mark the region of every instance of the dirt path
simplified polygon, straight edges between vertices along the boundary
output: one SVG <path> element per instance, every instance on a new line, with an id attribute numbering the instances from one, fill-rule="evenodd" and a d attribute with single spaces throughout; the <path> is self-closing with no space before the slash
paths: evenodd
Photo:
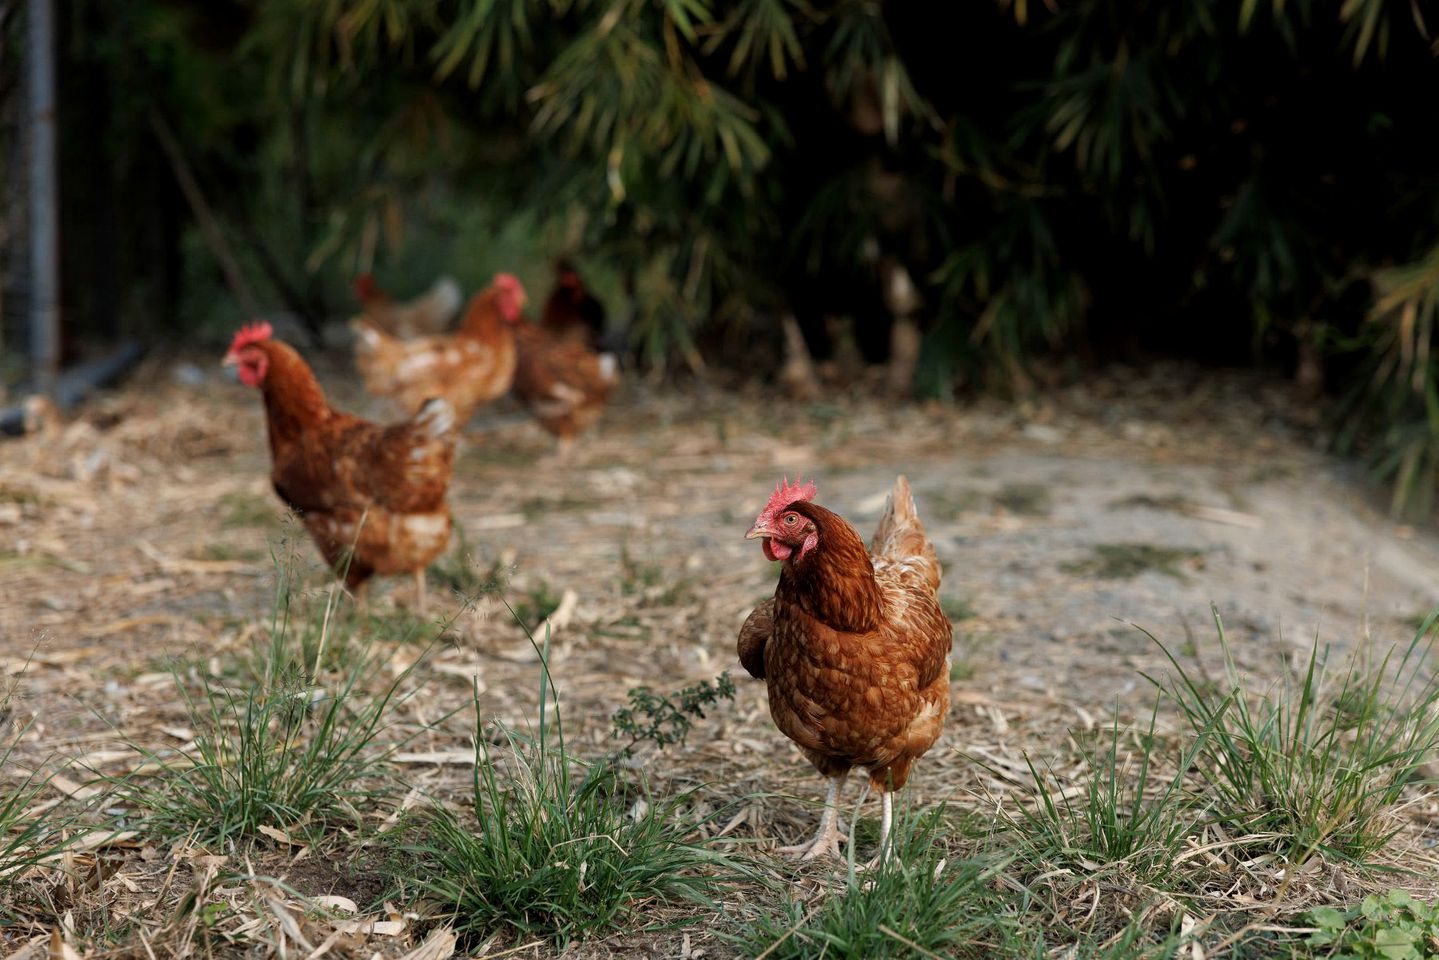
<path id="1" fill-rule="evenodd" d="M 612 695 L 634 682 L 682 682 L 733 667 L 733 631 L 775 575 L 742 531 L 780 473 L 817 476 L 823 501 L 868 532 L 895 472 L 906 471 L 946 567 L 945 597 L 957 617 L 957 653 L 973 662 L 971 686 L 997 695 L 1022 691 L 1095 705 L 1138 692 L 1135 667 L 1157 667 L 1156 649 L 1130 622 L 1171 643 L 1212 644 L 1211 600 L 1253 666 L 1319 639 L 1343 649 L 1370 628 L 1380 642 L 1398 642 L 1439 595 L 1439 538 L 1385 520 L 1336 462 L 1302 447 L 1272 415 L 1282 404 L 1244 380 L 1166 382 L 1162 375 L 1127 389 L 1113 383 L 1062 394 L 1025 416 L 997 407 L 883 410 L 871 402 L 798 406 L 720 393 L 670 398 L 633 392 L 613 408 L 570 470 L 547 466 L 548 439 L 510 410 L 482 416 L 472 427 L 454 479 L 454 504 L 476 566 L 508 571 L 513 602 L 556 600 L 571 589 L 579 602 L 563 648 L 580 654 L 573 670 L 557 662 L 560 678 Z M 217 383 L 201 389 L 130 390 L 94 407 L 80 423 L 0 448 L 0 652 L 12 677 L 35 651 L 25 686 L 46 720 L 75 712 L 50 699 L 49 674 L 153 672 L 163 653 L 212 647 L 266 612 L 273 583 L 272 546 L 315 568 L 313 552 L 282 515 L 268 488 L 262 417 L 254 397 L 241 387 Z M 523 636 L 484 603 L 454 625 L 459 645 L 521 650 Z M 330 378 L 340 403 L 377 412 L 348 382 Z"/>
<path id="2" fill-rule="evenodd" d="M 494 570 L 509 579 L 504 596 L 524 612 L 552 606 L 573 590 L 573 617 L 557 631 L 553 669 L 577 734 L 602 749 L 612 712 L 639 683 L 668 689 L 734 669 L 734 633 L 754 603 L 771 592 L 775 572 L 742 533 L 781 473 L 816 476 L 822 501 L 868 533 L 895 472 L 907 473 L 947 571 L 943 594 L 956 623 L 957 693 L 953 729 L 914 779 L 917 798 L 968 796 L 997 787 L 965 757 L 1038 751 L 1119 704 L 1126 715 L 1144 712 L 1152 693 L 1137 671 L 1162 671 L 1160 651 L 1129 622 L 1205 656 L 1216 647 L 1207 605 L 1217 602 L 1244 666 L 1265 673 L 1316 637 L 1343 650 L 1369 631 L 1382 646 L 1412 637 L 1414 619 L 1439 600 L 1439 538 L 1391 523 L 1370 506 L 1343 466 L 1306 448 L 1284 421 L 1284 395 L 1244 381 L 1167 370 L 1134 384 L 1117 375 L 1019 412 L 1002 407 L 884 409 L 871 401 L 797 405 L 716 392 L 671 397 L 630 390 L 565 471 L 545 464 L 549 441 L 531 424 L 503 409 L 475 422 L 454 476 L 453 500 L 473 564 L 450 561 L 450 570 Z M 16 718 L 34 717 L 21 749 L 32 760 L 116 749 L 120 732 L 156 746 L 174 745 L 168 729 L 184 719 L 166 664 L 173 657 L 203 661 L 248 647 L 266 618 L 275 580 L 271 551 L 304 563 L 317 596 L 328 590 L 311 548 L 282 517 L 268 486 L 262 415 L 256 398 L 238 385 L 176 386 L 156 368 L 157 389 L 131 388 L 90 409 L 80 422 L 0 447 L 0 669 L 17 691 Z M 438 653 L 416 674 L 422 691 L 405 708 L 427 723 L 465 702 L 474 675 L 490 715 L 520 722 L 533 713 L 536 661 L 521 632 L 494 599 L 460 612 Z M 744 682 L 736 704 L 716 710 L 683 748 L 646 761 L 660 774 L 713 789 L 818 795 L 817 780 L 768 721 L 761 685 Z M 808 828 L 810 811 L 780 802 L 753 808 L 746 829 L 792 841 Z M 471 721 L 461 716 L 428 732 L 415 749 L 463 750 Z M 452 767 L 415 765 L 404 775 L 428 789 L 464 780 Z M 342 378 L 329 378 L 340 405 L 375 410 Z M 422 645 L 396 643 L 396 666 L 415 661 Z M 376 608 L 385 612 L 404 587 L 382 585 Z M 460 605 L 437 585 L 432 600 L 451 613 Z"/>

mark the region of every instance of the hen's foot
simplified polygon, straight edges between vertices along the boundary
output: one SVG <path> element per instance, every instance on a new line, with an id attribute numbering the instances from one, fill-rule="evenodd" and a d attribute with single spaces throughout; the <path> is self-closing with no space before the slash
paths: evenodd
<path id="1" fill-rule="evenodd" d="M 813 840 L 804 844 L 779 848 L 778 852 L 785 855 L 798 856 L 802 862 L 828 856 L 839 857 L 840 843 L 849 839 L 841 830 L 838 811 L 838 798 L 848 774 L 847 770 L 828 778 L 825 803 L 818 831 Z"/>
<path id="2" fill-rule="evenodd" d="M 796 857 L 803 862 L 826 857 L 841 858 L 841 844 L 850 838 L 840 830 L 837 823 L 831 825 L 823 824 L 814 838 L 808 842 L 796 845 L 779 847 L 776 851 L 782 855 Z"/>

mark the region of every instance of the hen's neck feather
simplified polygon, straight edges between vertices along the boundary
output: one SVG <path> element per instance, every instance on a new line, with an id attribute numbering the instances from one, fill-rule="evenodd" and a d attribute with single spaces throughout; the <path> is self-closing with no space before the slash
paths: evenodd
<path id="1" fill-rule="evenodd" d="M 819 542 L 810 550 L 786 563 L 781 574 L 779 594 L 831 628 L 845 632 L 863 633 L 877 628 L 883 613 L 883 594 L 875 579 L 873 565 L 863 540 L 850 524 L 833 512 L 814 504 L 806 504 L 803 513 L 815 523 Z"/>
<path id="2" fill-rule="evenodd" d="M 263 392 L 272 445 L 277 436 L 287 436 L 297 431 L 318 425 L 329 419 L 330 411 L 323 391 L 309 366 L 293 349 L 282 343 L 272 342 L 266 351 L 269 358 L 269 366 L 264 383 Z"/>
<path id="3" fill-rule="evenodd" d="M 504 321 L 499 308 L 499 291 L 492 287 L 486 289 L 476 296 L 467 310 L 461 325 L 460 332 L 469 336 L 482 338 L 493 336 L 501 327 Z"/>

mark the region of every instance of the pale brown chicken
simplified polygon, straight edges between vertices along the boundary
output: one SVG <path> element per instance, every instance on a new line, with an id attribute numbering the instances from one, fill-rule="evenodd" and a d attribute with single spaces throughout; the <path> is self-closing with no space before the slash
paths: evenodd
<path id="1" fill-rule="evenodd" d="M 582 339 L 566 334 L 556 334 L 534 324 L 522 323 L 516 330 L 518 357 L 514 380 L 514 394 L 547 431 L 558 439 L 558 460 L 565 463 L 569 458 L 575 437 L 597 421 L 607 400 L 619 382 L 618 364 L 613 354 L 593 352 Z"/>
<path id="2" fill-rule="evenodd" d="M 887 852 L 893 819 L 892 794 L 907 783 L 913 763 L 934 744 L 942 732 L 949 705 L 949 659 L 953 630 L 939 603 L 940 564 L 918 518 L 907 480 L 898 476 L 869 549 L 854 528 L 841 517 L 814 502 L 815 485 L 781 482 L 746 537 L 762 539 L 766 558 L 784 563 L 774 598 L 755 608 L 741 629 L 737 646 L 740 662 L 752 676 L 766 680 L 772 719 L 828 781 L 825 807 L 818 832 L 811 842 L 782 850 L 808 859 L 838 854 L 842 837 L 838 816 L 839 794 L 851 768 L 864 767 L 883 803 L 878 859 Z"/>
<path id="3" fill-rule="evenodd" d="M 355 361 L 368 392 L 392 399 L 404 412 L 413 413 L 431 397 L 443 397 L 453 406 L 458 423 L 464 425 L 479 407 L 503 395 L 510 388 L 515 375 L 516 357 L 515 330 L 523 321 L 522 309 L 527 299 L 523 287 L 514 275 L 502 273 L 469 301 L 460 329 L 454 334 L 401 339 L 389 335 L 362 317 L 351 321 L 356 334 Z"/>
<path id="4" fill-rule="evenodd" d="M 446 497 L 455 452 L 456 420 L 448 401 L 438 397 L 427 402 L 407 421 L 384 426 L 332 409 L 309 366 L 291 346 L 272 338 L 268 322 L 245 327 L 236 335 L 223 363 L 237 367 L 240 381 L 261 391 L 264 400 L 272 459 L 272 483 L 279 498 L 297 512 L 328 563 L 355 594 L 362 595 L 370 576 L 409 573 L 414 577 L 418 610 L 425 607 L 425 568 L 446 548 L 453 523 Z"/>
<path id="5" fill-rule="evenodd" d="M 439 277 L 426 292 L 408 301 L 398 302 L 380 286 L 371 274 L 362 274 L 354 280 L 354 291 L 363 308 L 365 318 L 387 333 L 402 338 L 444 333 L 459 310 L 463 300 L 461 288 L 455 280 L 446 276 Z"/>

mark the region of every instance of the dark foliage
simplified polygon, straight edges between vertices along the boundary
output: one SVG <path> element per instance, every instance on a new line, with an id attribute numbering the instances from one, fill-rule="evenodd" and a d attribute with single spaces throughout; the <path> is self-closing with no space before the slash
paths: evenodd
<path id="1" fill-rule="evenodd" d="M 1347 397 L 1342 442 L 1399 485 L 1398 507 L 1425 509 L 1439 465 L 1430 340 L 1439 185 L 1427 144 L 1439 121 L 1432 25 L 1418 0 L 1248 0 L 1228 6 L 1193 0 L 885 4 L 879 0 L 254 0 L 80 0 L 65 6 L 62 107 L 66 164 L 67 306 L 92 330 L 166 330 L 197 318 L 233 320 L 232 299 L 216 297 L 217 272 L 155 137 L 157 125 L 172 127 L 256 298 L 310 324 L 346 307 L 345 281 L 373 266 L 400 291 L 419 290 L 438 263 L 472 286 L 507 257 L 573 254 L 611 300 L 613 316 L 651 363 L 697 362 L 697 345 L 778 342 L 778 317 L 791 311 L 821 356 L 849 337 L 863 357 L 882 361 L 889 343 L 885 282 L 903 270 L 916 285 L 926 344 L 916 386 L 938 396 L 975 388 L 1021 391 L 1065 373 L 1065 363 L 1177 353 L 1209 362 L 1268 365 Z"/>

